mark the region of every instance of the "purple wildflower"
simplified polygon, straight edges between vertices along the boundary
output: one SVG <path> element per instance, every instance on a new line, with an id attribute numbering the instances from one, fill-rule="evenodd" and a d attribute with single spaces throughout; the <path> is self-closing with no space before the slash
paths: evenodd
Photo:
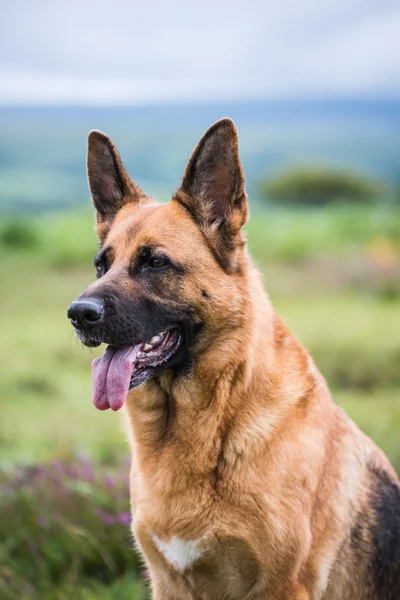
<path id="1" fill-rule="evenodd" d="M 103 517 L 103 522 L 107 525 L 113 525 L 115 522 L 115 517 L 112 515 L 108 513 L 103 513 L 102 519 Z"/>
<path id="2" fill-rule="evenodd" d="M 104 475 L 103 481 L 104 485 L 108 488 L 112 488 L 115 487 L 115 482 L 113 478 L 108 475 L 106 475 L 105 477 Z"/>
<path id="3" fill-rule="evenodd" d="M 131 516 L 130 513 L 126 512 L 122 513 L 120 513 L 117 518 L 118 521 L 123 524 L 130 524 L 131 520 Z"/>

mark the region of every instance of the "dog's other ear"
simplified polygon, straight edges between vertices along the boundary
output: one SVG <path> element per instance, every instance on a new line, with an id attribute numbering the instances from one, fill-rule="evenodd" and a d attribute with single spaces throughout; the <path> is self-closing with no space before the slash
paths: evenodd
<path id="1" fill-rule="evenodd" d="M 123 165 L 117 150 L 111 139 L 102 132 L 94 130 L 89 133 L 88 140 L 87 170 L 90 189 L 97 216 L 97 231 L 100 241 L 104 240 L 115 216 L 122 206 L 130 202 L 136 202 L 145 197 L 142 191 L 129 177 Z"/>
<path id="2" fill-rule="evenodd" d="M 236 129 L 232 120 L 225 118 L 218 121 L 208 129 L 193 152 L 185 171 L 181 185 L 176 195 L 176 199 L 185 206 L 204 233 L 212 237 L 216 243 L 217 234 L 225 239 L 225 242 L 233 248 L 241 241 L 240 229 L 247 219 L 248 210 L 246 193 L 244 187 L 244 178 L 238 150 L 238 138 Z M 224 242 L 219 238 L 219 247 Z"/>

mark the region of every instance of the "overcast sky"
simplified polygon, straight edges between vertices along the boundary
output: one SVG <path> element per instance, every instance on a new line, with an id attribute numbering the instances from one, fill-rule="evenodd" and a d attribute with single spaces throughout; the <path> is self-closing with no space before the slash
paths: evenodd
<path id="1" fill-rule="evenodd" d="M 174 101 L 313 96 L 387 96 L 400 98 L 400 0 L 198 0 L 194 2 L 190 0 L 108 0 L 0 0 L 0 103 L 77 103 L 94 104 Z"/>

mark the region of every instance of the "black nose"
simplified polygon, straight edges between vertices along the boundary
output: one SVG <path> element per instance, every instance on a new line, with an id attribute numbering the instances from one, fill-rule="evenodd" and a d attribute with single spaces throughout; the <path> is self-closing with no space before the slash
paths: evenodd
<path id="1" fill-rule="evenodd" d="M 67 315 L 73 325 L 79 329 L 87 329 L 99 324 L 103 318 L 104 310 L 104 304 L 102 300 L 95 298 L 92 299 L 76 300 L 72 303 L 68 309 Z"/>

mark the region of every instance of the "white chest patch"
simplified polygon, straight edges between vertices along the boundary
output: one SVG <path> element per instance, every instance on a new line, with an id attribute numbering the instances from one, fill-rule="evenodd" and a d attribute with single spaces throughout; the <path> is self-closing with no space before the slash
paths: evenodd
<path id="1" fill-rule="evenodd" d="M 192 565 L 202 554 L 204 550 L 201 545 L 205 538 L 203 537 L 196 540 L 187 541 L 175 536 L 171 537 L 168 542 L 161 540 L 158 536 L 154 535 L 153 540 L 159 550 L 165 557 L 167 561 L 177 569 L 182 572 Z"/>

